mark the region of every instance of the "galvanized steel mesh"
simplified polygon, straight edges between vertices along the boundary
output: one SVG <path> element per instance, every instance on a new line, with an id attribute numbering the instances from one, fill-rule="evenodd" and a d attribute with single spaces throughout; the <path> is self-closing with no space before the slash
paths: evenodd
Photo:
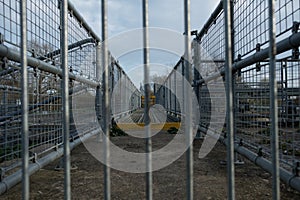
<path id="1" fill-rule="evenodd" d="M 300 117 L 299 63 L 299 41 L 289 42 L 291 37 L 299 37 L 300 1 L 279 0 L 274 2 L 275 8 L 276 43 L 279 51 L 276 56 L 275 77 L 277 85 L 277 108 L 271 108 L 270 92 L 275 89 L 270 87 L 270 57 L 268 56 L 270 24 L 269 7 L 271 2 L 265 1 L 236 0 L 231 2 L 231 20 L 233 68 L 233 110 L 226 110 L 227 116 L 232 112 L 234 126 L 233 131 L 236 151 L 240 146 L 252 153 L 253 161 L 262 158 L 267 159 L 272 166 L 272 137 L 275 133 L 271 127 L 271 109 L 277 110 L 278 114 L 278 126 L 279 149 L 275 150 L 279 153 L 279 167 L 290 172 L 290 177 L 299 177 L 300 148 L 299 125 Z M 212 97 L 207 85 L 208 82 L 213 82 L 219 73 L 223 76 L 226 84 L 225 62 L 228 57 L 226 57 L 225 30 L 226 23 L 224 15 L 224 2 L 222 0 L 205 25 L 203 29 L 199 31 L 193 43 L 194 90 L 198 99 L 200 110 L 200 132 L 205 134 L 212 120 L 211 116 L 212 110 L 211 105 L 213 100 L 216 96 Z M 170 93 L 167 88 L 173 87 L 175 78 L 171 74 L 157 91 L 157 100 L 172 114 L 176 115 L 179 109 L 173 96 L 179 95 Z M 228 146 L 228 124 L 226 122 L 220 137 Z M 172 73 L 176 72 L 183 75 L 183 60 L 179 60 Z M 177 80 L 175 91 L 180 91 L 180 81 Z M 290 178 L 283 178 L 286 173 L 281 173 L 281 178 L 288 182 Z M 213 66 L 217 66 L 217 72 Z M 235 162 L 239 161 L 237 156 Z M 266 165 L 261 166 L 266 169 Z M 231 186 L 230 190 L 235 190 Z"/>
<path id="2" fill-rule="evenodd" d="M 218 119 L 212 119 L 212 109 L 227 113 L 228 121 L 219 133 L 223 142 L 229 146 L 228 154 L 232 153 L 232 145 L 240 153 L 244 154 L 255 162 L 261 159 L 260 165 L 271 172 L 275 170 L 267 167 L 274 161 L 278 152 L 280 167 L 283 171 L 281 178 L 299 190 L 300 142 L 300 82 L 299 37 L 300 13 L 300 0 L 259 1 L 243 0 L 228 1 L 224 0 L 219 5 L 192 43 L 193 78 L 189 77 L 189 64 L 182 57 L 163 84 L 155 86 L 156 103 L 163 105 L 169 115 L 180 118 L 183 111 L 191 109 L 190 103 L 184 108 L 179 105 L 186 105 L 187 99 L 180 99 L 176 97 L 185 95 L 184 78 L 192 83 L 199 105 L 199 137 L 207 132 L 212 121 L 217 123 Z M 117 119 L 141 107 L 140 93 L 119 65 L 109 53 L 104 63 L 108 69 L 103 75 L 104 70 L 101 50 L 99 46 L 100 40 L 72 5 L 68 2 L 68 25 L 67 29 L 68 39 L 68 56 L 70 112 L 70 125 L 70 142 L 76 141 L 80 136 L 87 135 L 98 129 L 98 120 L 102 125 L 107 132 L 109 126 L 110 117 Z M 61 43 L 61 1 L 44 0 L 40 1 L 28 0 L 27 5 L 27 17 L 28 99 L 29 155 L 31 164 L 61 148 L 63 144 L 63 109 Z M 22 129 L 21 84 L 21 59 L 20 55 L 21 45 L 20 1 L 10 0 L 0 0 L 0 55 L 1 61 L 0 78 L 0 157 L 1 181 L 21 167 L 21 133 Z M 232 83 L 234 85 L 227 92 L 228 100 L 233 97 L 233 109 L 224 110 L 224 104 L 212 108 L 211 103 L 219 98 L 220 83 L 216 83 L 213 90 L 209 90 L 206 81 L 213 82 L 219 74 L 223 76 L 224 83 L 228 83 L 228 70 L 232 63 Z M 276 40 L 278 53 L 276 57 L 275 76 L 270 75 L 272 60 L 269 53 L 272 14 L 275 14 Z M 193 199 L 192 147 L 188 150 L 187 171 L 187 194 L 189 199 Z M 125 90 L 120 90 L 110 103 L 114 109 L 112 117 L 107 107 L 108 98 L 112 91 L 108 90 L 116 85 L 122 79 Z M 105 198 L 110 200 L 110 170 L 106 166 L 105 171 Z M 106 1 L 103 0 L 103 39 L 107 37 Z M 152 175 L 150 171 L 147 175 L 147 198 L 152 200 Z M 144 29 L 148 27 L 148 1 L 144 1 L 143 14 Z M 185 1 L 185 30 L 189 33 L 189 1 Z M 270 95 L 276 92 L 270 85 L 276 79 L 277 94 L 276 108 L 270 106 L 273 100 Z M 144 32 L 144 63 L 148 68 L 147 51 L 148 33 Z M 234 200 L 234 179 L 229 186 L 230 198 Z M 274 150 L 272 144 L 278 131 L 279 148 Z M 234 171 L 233 163 L 228 156 L 229 172 Z M 275 13 L 270 13 L 270 4 L 275 2 Z M 225 18 L 226 13 L 231 13 L 231 25 Z M 151 139 L 148 139 L 146 149 L 151 151 Z M 109 145 L 104 151 L 109 161 Z M 278 112 L 278 116 L 271 117 L 271 110 Z M 234 137 L 235 144 L 231 144 L 227 137 Z M 225 65 L 230 60 L 228 53 L 232 54 L 233 62 Z M 149 155 L 147 162 L 150 169 L 152 161 Z M 190 44 L 186 44 L 186 52 L 190 51 Z M 225 33 L 229 30 L 233 33 L 230 37 Z M 278 194 L 273 189 L 274 199 Z M 124 104 L 131 105 L 125 110 Z M 278 120 L 275 128 L 271 125 Z M 232 52 L 227 50 L 232 44 Z M 233 123 L 233 129 L 229 129 L 231 123 Z M 185 125 L 188 132 L 190 127 Z M 186 57 L 192 56 L 188 52 Z M 147 72 L 144 77 L 149 78 Z M 150 102 L 146 99 L 146 105 Z M 103 113 L 103 107 L 107 112 Z"/>
<path id="3" fill-rule="evenodd" d="M 49 72 L 41 69 L 37 66 L 29 66 L 28 73 L 29 131 L 29 150 L 31 154 L 30 161 L 41 157 L 49 152 L 62 145 L 62 122 L 61 79 L 61 75 Z M 19 160 L 21 155 L 21 88 L 21 74 L 19 61 L 15 60 L 9 60 L 5 55 L 1 55 L 2 60 L 1 77 L 1 89 L 0 93 L 2 97 L 1 106 L 1 144 L 1 167 L 4 171 L 6 176 L 10 174 L 10 170 L 17 168 L 20 164 Z M 60 23 L 59 5 L 57 1 L 27 1 L 27 7 L 28 41 L 27 39 L 28 56 L 38 60 L 42 63 L 47 63 L 60 70 Z M 68 29 L 69 39 L 69 44 L 76 44 L 71 46 L 68 55 L 69 67 L 70 73 L 96 81 L 96 55 L 95 50 L 96 38 L 88 40 L 90 37 L 87 30 L 81 27 L 80 23 L 70 12 Z M 2 6 L 0 13 L 0 31 L 3 38 L 2 45 L 14 52 L 20 52 L 20 6 L 20 1 L 8 1 L 4 0 L 0 2 Z M 70 96 L 75 96 L 80 92 L 87 88 L 92 87 L 74 80 L 69 82 Z M 79 137 L 73 121 L 71 124 L 71 138 Z M 79 43 L 86 40 L 83 44 Z"/>
<path id="4" fill-rule="evenodd" d="M 234 70 L 234 111 L 235 137 L 237 141 L 243 140 L 243 144 L 255 152 L 261 149 L 264 156 L 270 158 L 271 154 L 270 137 L 270 122 L 270 90 L 272 90 L 269 85 L 269 58 L 259 60 L 254 64 L 241 66 L 238 70 Z M 298 46 L 276 56 L 276 75 L 278 94 L 278 107 L 273 109 L 278 109 L 280 147 L 279 151 L 280 155 L 281 166 L 291 171 L 300 160 L 299 147 L 299 117 L 300 109 L 299 100 L 300 96 L 299 83 L 299 54 Z M 234 0 L 233 27 L 233 46 L 234 64 L 245 59 L 251 59 L 251 55 L 269 47 L 269 34 L 268 1 L 242 1 Z M 204 50 L 211 56 L 212 60 L 223 69 L 225 59 L 224 50 L 225 46 L 224 33 L 224 19 L 223 10 L 220 10 L 219 14 L 211 23 L 209 28 L 205 30 L 205 34 L 197 38 L 196 40 Z M 276 1 L 275 13 L 276 17 L 276 39 L 277 43 L 299 32 L 300 9 L 299 6 L 299 1 Z M 208 109 L 205 99 L 206 93 L 200 86 L 200 103 L 204 109 Z M 200 70 L 205 68 L 205 63 L 200 61 Z M 207 122 L 201 119 L 200 123 L 204 126 Z M 203 113 L 204 117 L 208 112 L 204 111 Z"/>
<path id="5" fill-rule="evenodd" d="M 61 44 L 60 35 L 62 30 L 60 13 L 61 1 L 46 0 L 42 1 L 28 0 L 27 5 L 27 46 L 28 68 L 28 100 L 29 156 L 31 164 L 54 152 L 59 152 L 63 145 L 62 97 Z M 102 75 L 103 71 L 99 49 L 100 39 L 68 1 L 68 57 L 67 55 L 69 77 L 70 133 L 70 143 L 93 132 L 99 134 L 98 120 L 103 126 L 102 100 L 103 96 L 103 79 Z M 1 52 L 0 87 L 0 155 L 1 181 L 13 174 L 21 167 L 22 143 L 21 139 L 22 119 L 21 96 L 22 92 L 21 85 L 21 65 L 20 48 L 21 40 L 20 11 L 20 1 L 10 0 L 0 0 L 0 19 Z M 140 96 L 137 89 L 119 64 L 110 56 L 109 70 L 109 88 L 113 88 L 116 83 L 122 78 L 126 86 L 120 97 L 114 100 L 114 104 L 126 103 L 131 105 L 128 109 L 124 111 L 125 105 L 116 111 L 113 117 L 117 118 L 139 107 L 139 100 Z M 122 101 L 121 96 L 127 99 Z"/>

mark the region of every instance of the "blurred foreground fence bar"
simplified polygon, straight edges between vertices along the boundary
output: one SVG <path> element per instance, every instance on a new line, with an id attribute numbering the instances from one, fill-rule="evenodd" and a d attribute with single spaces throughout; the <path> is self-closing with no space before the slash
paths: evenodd
<path id="1" fill-rule="evenodd" d="M 224 7 L 225 23 L 224 21 L 225 27 L 225 71 L 226 93 L 226 112 L 227 116 L 226 127 L 226 131 L 228 139 L 227 146 L 227 162 L 228 184 L 228 199 L 233 200 L 235 199 L 235 169 L 234 164 L 235 166 L 234 155 L 234 112 L 233 105 L 234 99 L 233 88 L 232 69 L 233 51 L 233 47 L 232 43 L 234 42 L 232 35 L 232 16 L 233 18 L 232 12 L 230 0 L 224 0 L 223 3 Z"/>
<path id="2" fill-rule="evenodd" d="M 27 5 L 26 1 L 22 1 L 20 4 L 21 18 L 20 16 L 21 22 L 21 69 L 22 79 L 21 77 L 22 83 L 21 82 L 22 90 L 22 99 L 21 103 L 22 109 L 22 145 L 22 198 L 25 200 L 29 199 L 29 172 L 28 168 L 29 162 L 29 139 L 28 141 L 29 136 L 28 131 L 29 133 L 28 126 L 28 80 L 27 57 L 27 17 Z"/>

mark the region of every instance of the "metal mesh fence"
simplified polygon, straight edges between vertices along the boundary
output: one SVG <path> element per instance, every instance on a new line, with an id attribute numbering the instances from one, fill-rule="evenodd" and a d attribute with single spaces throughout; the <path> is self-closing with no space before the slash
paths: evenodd
<path id="1" fill-rule="evenodd" d="M 292 173 L 298 173 L 296 169 L 300 160 L 299 147 L 299 99 L 300 95 L 299 91 L 299 52 L 297 44 L 289 46 L 283 52 L 280 46 L 293 35 L 298 34 L 299 28 L 299 1 L 276 1 L 275 13 L 276 17 L 276 39 L 279 52 L 276 58 L 276 77 L 278 93 L 277 98 L 278 107 L 274 108 L 270 107 L 270 91 L 274 89 L 270 87 L 270 68 L 268 56 L 263 57 L 257 56 L 269 47 L 269 15 L 268 10 L 269 6 L 267 1 L 245 1 L 235 0 L 232 5 L 233 52 L 234 60 L 233 66 L 234 92 L 234 135 L 236 142 L 242 141 L 243 146 L 271 161 L 271 142 L 272 132 L 270 126 L 272 122 L 270 116 L 270 109 L 278 109 L 279 147 L 280 165 Z M 225 46 L 224 31 L 224 14 L 221 8 L 214 19 L 210 19 L 208 29 L 202 30 L 196 39 L 200 46 L 211 58 L 215 65 L 219 65 L 220 74 L 224 75 L 224 63 L 225 57 L 224 50 Z M 199 100 L 200 106 L 204 109 L 209 109 L 206 105 L 212 100 L 201 84 L 197 84 L 197 90 L 199 90 Z M 205 60 L 201 59 L 201 53 L 193 56 L 199 58 L 201 64 L 193 63 L 203 77 L 214 77 L 214 73 L 209 71 L 206 75 L 204 70 L 208 65 Z M 209 118 L 200 118 L 200 124 L 205 125 Z M 196 78 L 196 83 L 201 83 L 201 79 Z M 202 110 L 210 117 L 209 111 Z"/>
<path id="2" fill-rule="evenodd" d="M 62 92 L 61 49 L 61 42 L 60 38 L 61 30 L 60 1 L 48 0 L 37 1 L 29 0 L 27 4 L 27 19 L 28 93 L 28 102 L 29 111 L 28 115 L 30 164 L 62 148 L 63 144 Z M 97 130 L 96 134 L 100 132 L 98 120 L 102 120 L 103 116 L 101 112 L 102 106 L 102 88 L 101 84 L 103 69 L 100 62 L 99 44 L 100 40 L 97 36 L 69 2 L 68 15 L 68 57 L 70 116 L 70 142 L 74 141 Z M 0 0 L 0 6 L 0 46 L 1 50 L 0 87 L 0 155 L 1 181 L 21 168 L 21 143 L 22 114 L 21 103 L 21 80 L 22 76 L 21 71 L 20 45 L 21 41 L 20 8 L 20 1 L 10 0 Z M 139 107 L 139 94 L 136 88 L 119 65 L 115 63 L 113 58 L 110 58 L 111 64 L 115 70 L 110 72 L 111 87 L 121 78 L 126 79 L 127 90 L 122 91 L 127 99 L 126 103 L 131 104 L 127 109 L 118 111 L 118 116 L 122 112 L 126 114 Z M 134 91 L 136 95 L 131 95 Z M 120 97 L 117 102 L 120 103 Z"/>
<path id="3" fill-rule="evenodd" d="M 269 44 L 272 44 L 270 4 L 275 1 L 225 0 L 219 5 L 203 28 L 195 38 L 193 49 L 194 90 L 197 98 L 197 106 L 186 88 L 185 77 L 190 84 L 190 64 L 182 58 L 167 78 L 156 91 L 157 102 L 164 106 L 170 116 L 187 118 L 185 129 L 188 140 L 192 140 L 190 123 L 192 110 L 191 103 L 199 109 L 200 113 L 194 113 L 198 109 L 193 109 L 194 118 L 199 120 L 199 131 L 212 135 L 218 133 L 224 143 L 230 146 L 228 150 L 229 178 L 229 196 L 233 198 L 234 189 L 234 166 L 230 158 L 233 148 L 242 153 L 271 172 L 270 163 L 275 160 L 278 152 L 281 169 L 281 178 L 299 190 L 300 137 L 299 116 L 300 112 L 299 67 L 299 50 L 300 0 L 277 0 L 275 4 L 277 53 L 276 64 L 272 69 L 272 53 L 269 54 Z M 108 136 L 110 116 L 116 119 L 140 107 L 140 94 L 128 77 L 111 56 L 100 55 L 99 44 L 100 40 L 69 2 L 68 6 L 67 29 L 68 41 L 60 41 L 66 20 L 61 17 L 61 8 L 66 1 L 45 0 L 41 1 L 27 0 L 27 39 L 28 78 L 28 97 L 22 97 L 22 75 L 21 40 L 22 35 L 21 24 L 21 1 L 7 0 L 0 0 L 0 55 L 1 61 L 0 78 L 0 157 L 1 181 L 13 173 L 22 165 L 21 158 L 24 126 L 22 121 L 24 105 L 20 103 L 28 98 L 28 122 L 30 162 L 32 164 L 61 148 L 65 137 L 70 128 L 70 141 L 74 141 L 98 129 L 98 121 L 105 118 L 102 124 Z M 187 195 L 190 200 L 193 195 L 193 145 L 187 149 Z M 227 88 L 227 101 L 233 96 L 233 108 L 225 110 L 223 104 L 211 105 L 222 98 L 221 87 L 233 81 L 233 87 Z M 61 60 L 62 46 L 68 42 L 68 51 L 67 62 L 69 94 L 63 95 L 66 90 L 62 82 L 67 76 L 63 74 L 64 59 Z M 105 166 L 105 198 L 110 199 L 110 168 Z M 145 71 L 148 71 L 148 32 L 144 31 L 144 57 Z M 152 199 L 152 171 L 146 172 L 147 198 Z M 152 170 L 151 138 L 147 137 L 147 168 Z M 106 16 L 106 1 L 102 0 L 103 38 L 107 37 Z M 66 123 L 64 106 L 69 95 L 70 107 L 70 127 L 65 128 Z M 148 28 L 148 0 L 143 2 L 143 27 Z M 189 1 L 185 1 L 185 33 L 189 33 L 189 7 Z M 227 71 L 231 65 L 228 53 L 232 53 L 233 60 L 233 80 L 229 80 Z M 70 194 L 69 171 L 65 177 L 65 193 L 67 198 Z M 149 92 L 145 88 L 145 117 L 148 118 Z M 222 117 L 212 113 L 226 113 L 228 120 L 223 129 L 223 123 L 218 123 Z M 105 159 L 109 160 L 110 152 L 108 140 L 104 140 Z M 120 80 L 122 85 L 113 97 L 111 102 L 107 102 Z M 189 34 L 186 41 L 186 57 L 190 60 Z M 279 149 L 273 148 L 277 134 L 274 127 L 278 128 Z M 99 58 L 103 56 L 106 70 L 102 78 L 103 70 Z M 230 46 L 228 29 L 232 31 L 232 52 Z M 231 10 L 231 28 L 226 14 Z M 226 143 L 226 138 L 231 138 L 234 133 L 235 145 L 229 139 Z M 111 103 L 114 109 L 112 114 L 107 106 Z M 276 96 L 276 105 L 271 97 L 274 92 Z M 271 87 L 276 78 L 276 89 Z M 271 116 L 275 109 L 278 116 Z M 218 80 L 219 75 L 223 76 L 222 81 Z M 213 122 L 217 127 L 209 127 Z M 233 131 L 231 125 L 232 119 L 234 123 Z M 271 74 L 275 68 L 275 77 Z M 145 130 L 149 137 L 149 129 Z M 69 147 L 65 145 L 67 153 Z M 1 191 L 8 189 L 1 187 Z M 146 72 L 145 79 L 149 78 Z M 275 162 L 273 166 L 278 167 Z"/>
<path id="4" fill-rule="evenodd" d="M 217 99 L 225 97 L 220 96 L 221 85 L 228 82 L 225 72 L 226 49 L 229 49 L 225 42 L 225 9 L 223 5 L 225 1 L 220 3 L 207 22 L 197 35 L 193 42 L 193 49 L 194 91 L 197 96 L 199 107 L 199 121 L 200 131 L 205 133 L 217 131 L 209 125 L 221 120 L 213 116 L 213 112 L 226 112 L 227 118 L 232 111 L 233 117 L 234 148 L 256 163 L 259 158 L 264 160 L 262 167 L 272 172 L 272 169 L 265 166 L 272 166 L 272 159 L 274 152 L 272 152 L 272 138 L 274 134 L 272 127 L 271 111 L 275 109 L 278 113 L 278 124 L 277 122 L 279 143 L 279 162 L 281 169 L 281 178 L 290 183 L 290 178 L 299 176 L 300 149 L 299 126 L 300 107 L 299 72 L 299 47 L 300 1 L 278 0 L 275 5 L 276 44 L 277 48 L 275 76 L 277 91 L 277 108 L 271 107 L 271 92 L 276 90 L 271 87 L 269 47 L 270 28 L 269 1 L 236 0 L 230 2 L 231 18 L 233 69 L 233 109 L 225 111 L 225 102 L 221 105 L 212 105 Z M 172 105 L 175 101 L 166 91 L 165 87 L 173 87 L 170 83 L 174 77 L 169 76 L 157 93 L 159 101 L 170 112 L 174 112 Z M 219 132 L 221 140 L 228 145 L 228 131 L 229 126 L 226 122 L 224 127 Z M 180 60 L 173 70 L 179 70 L 184 66 Z M 177 79 L 175 91 L 179 90 L 179 85 L 183 83 Z M 223 75 L 222 84 L 215 79 Z M 290 176 L 286 175 L 284 169 L 289 172 Z M 226 95 L 230 94 L 226 88 Z M 234 162 L 238 162 L 236 155 Z M 231 186 L 230 190 L 235 190 Z"/>
<path id="5" fill-rule="evenodd" d="M 31 156 L 31 161 L 41 157 L 62 145 L 62 123 L 61 78 L 59 74 L 51 73 L 32 66 L 28 70 L 28 83 L 29 119 L 28 123 L 29 129 L 29 149 Z M 3 109 L 1 124 L 1 168 L 5 175 L 9 175 L 15 168 L 20 166 L 21 146 L 21 91 L 20 86 L 21 74 L 19 60 L 12 61 L 7 59 L 6 55 L 2 55 L 1 85 L 5 88 L 1 92 L 2 99 L 1 106 Z M 27 4 L 28 13 L 27 17 L 28 27 L 28 56 L 29 56 L 44 63 L 48 63 L 59 70 L 61 66 L 60 57 L 60 22 L 59 5 L 57 1 L 28 1 Z M 72 15 L 70 11 L 69 18 L 69 44 L 76 44 L 70 47 L 69 56 L 70 72 L 80 76 L 95 80 L 95 70 L 96 66 L 95 57 L 95 39 L 79 45 L 78 43 L 83 40 L 89 38 L 88 33 Z M 0 2 L 3 6 L 0 15 L 0 32 L 4 39 L 1 44 L 14 52 L 19 52 L 20 38 L 20 1 L 5 1 Z M 74 95 L 80 91 L 77 81 L 70 81 L 71 95 Z M 76 131 L 73 123 L 72 135 L 73 137 Z M 14 90 L 7 89 L 7 87 L 15 87 Z M 91 87 L 87 85 L 84 87 Z"/>
<path id="6" fill-rule="evenodd" d="M 234 28 L 235 36 L 234 40 L 236 57 L 239 53 L 243 57 L 256 51 L 257 44 L 263 47 L 268 47 L 269 35 L 268 33 L 270 29 L 269 25 L 268 8 L 268 1 L 254 1 L 246 0 L 248 1 L 236 0 L 234 7 Z M 280 40 L 290 35 L 290 30 L 291 32 L 293 26 L 293 22 L 299 21 L 299 1 L 279 0 L 281 1 L 276 1 L 275 15 L 276 17 L 276 36 L 278 40 Z"/>

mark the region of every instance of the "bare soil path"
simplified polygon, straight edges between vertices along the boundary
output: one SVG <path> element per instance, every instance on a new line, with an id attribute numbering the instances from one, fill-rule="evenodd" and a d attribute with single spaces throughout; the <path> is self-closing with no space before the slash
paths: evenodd
<path id="1" fill-rule="evenodd" d="M 201 141 L 194 141 L 194 199 L 227 199 L 227 189 L 226 166 L 220 165 L 220 161 L 226 159 L 226 148 L 221 144 L 217 144 L 209 155 L 203 159 L 198 159 L 197 156 L 201 145 Z M 89 154 L 84 145 L 80 145 L 72 151 L 72 165 L 77 167 L 71 172 L 72 186 L 72 199 L 103 199 L 103 165 Z M 271 179 L 270 175 L 244 158 L 245 165 L 240 166 L 236 166 L 236 198 L 242 200 L 247 199 L 260 200 L 271 199 L 272 190 Z M 153 173 L 153 187 L 154 199 L 164 200 L 171 199 L 185 199 L 186 188 L 185 183 L 186 178 L 185 165 L 185 155 L 169 166 Z M 63 199 L 63 171 L 55 171 L 54 169 L 60 160 L 57 160 L 35 174 L 31 178 L 31 182 L 30 186 L 31 190 L 31 199 Z M 129 200 L 145 199 L 145 174 L 132 174 L 119 171 L 112 169 L 111 175 L 112 195 L 112 199 L 131 199 Z M 114 143 L 120 147 L 137 152 L 143 152 L 144 148 L 144 142 L 138 139 L 127 136 L 110 138 Z M 281 186 L 281 199 L 285 200 L 296 199 L 300 200 L 300 194 L 283 184 Z M 162 133 L 153 138 L 154 148 L 162 147 L 172 139 L 173 135 Z M 8 192 L 0 197 L 0 199 L 21 199 L 21 184 L 19 184 Z"/>

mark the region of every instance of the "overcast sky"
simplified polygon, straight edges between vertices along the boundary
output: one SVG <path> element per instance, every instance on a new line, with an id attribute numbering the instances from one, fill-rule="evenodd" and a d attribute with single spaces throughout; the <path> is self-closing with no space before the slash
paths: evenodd
<path id="1" fill-rule="evenodd" d="M 110 38 L 115 36 L 121 33 L 142 27 L 142 0 L 108 0 L 108 32 Z M 184 32 L 183 3 L 183 0 L 149 0 L 149 26 L 169 29 L 177 32 L 181 34 Z M 71 0 L 72 3 L 98 35 L 101 36 L 101 0 Z M 220 0 L 191 0 L 191 30 L 200 30 L 208 19 Z M 127 56 L 127 58 L 117 58 L 126 72 L 129 73 L 130 69 L 135 68 L 140 65 L 142 61 L 141 57 L 135 52 Z M 165 54 L 163 61 L 160 57 L 159 64 L 170 65 L 175 64 L 178 60 L 179 55 L 173 56 Z M 133 56 L 141 59 L 137 59 L 133 63 Z M 152 74 L 156 74 L 158 69 L 156 69 Z M 165 70 L 159 70 L 165 72 L 169 70 L 163 69 Z M 155 58 L 159 56 L 150 56 L 151 57 Z"/>

